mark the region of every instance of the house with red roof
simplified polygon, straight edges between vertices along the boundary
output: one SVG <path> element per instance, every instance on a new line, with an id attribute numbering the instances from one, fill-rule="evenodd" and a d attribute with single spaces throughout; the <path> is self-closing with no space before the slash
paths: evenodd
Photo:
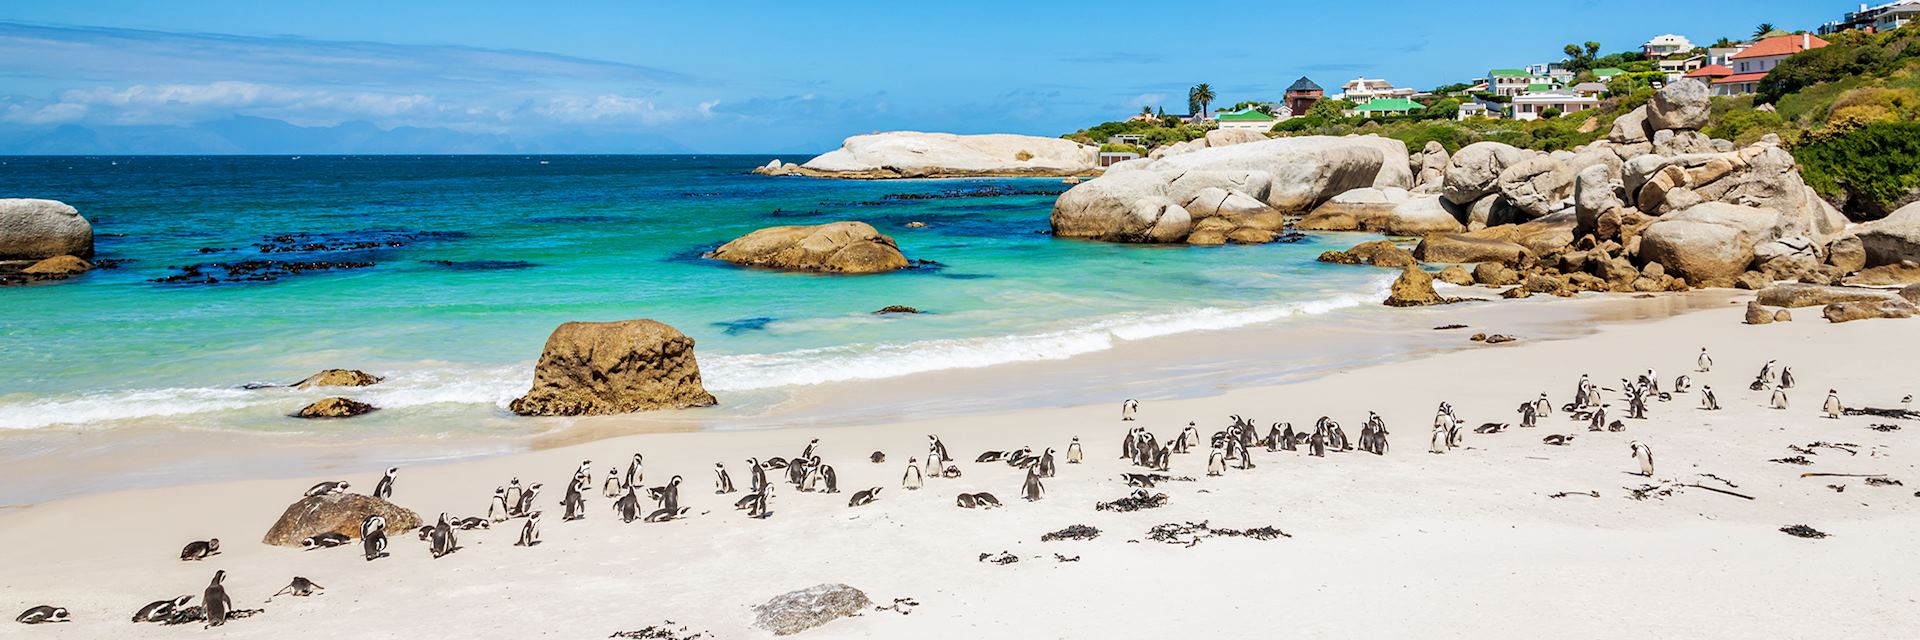
<path id="1" fill-rule="evenodd" d="M 1808 50 L 1828 46 L 1828 42 L 1811 34 L 1803 33 L 1771 37 L 1760 40 L 1729 57 L 1728 66 L 1733 73 L 1710 80 L 1714 95 L 1729 96 L 1756 93 L 1759 82 L 1764 78 L 1782 61 L 1795 54 Z"/>

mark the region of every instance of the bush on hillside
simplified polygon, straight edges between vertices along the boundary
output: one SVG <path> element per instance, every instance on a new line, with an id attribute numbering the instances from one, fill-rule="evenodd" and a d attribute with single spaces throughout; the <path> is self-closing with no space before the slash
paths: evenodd
<path id="1" fill-rule="evenodd" d="M 1843 210 L 1865 219 L 1878 219 L 1920 198 L 1920 121 L 1848 124 L 1849 130 L 1832 130 L 1810 135 L 1806 141 L 1792 150 L 1801 167 L 1802 176 L 1809 185 Z"/>

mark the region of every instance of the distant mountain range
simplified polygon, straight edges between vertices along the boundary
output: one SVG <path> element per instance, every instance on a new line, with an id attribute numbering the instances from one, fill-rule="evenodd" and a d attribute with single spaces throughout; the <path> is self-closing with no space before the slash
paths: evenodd
<path id="1" fill-rule="evenodd" d="M 294 154 L 466 154 L 522 153 L 625 154 L 687 153 L 691 150 L 659 134 L 564 131 L 525 136 L 460 132 L 444 128 L 400 127 L 385 130 L 365 121 L 351 121 L 324 127 L 305 127 L 270 118 L 237 116 L 185 126 L 141 125 L 86 126 L 70 124 L 54 126 L 0 125 L 0 155 L 118 155 L 163 154 L 197 155 Z"/>

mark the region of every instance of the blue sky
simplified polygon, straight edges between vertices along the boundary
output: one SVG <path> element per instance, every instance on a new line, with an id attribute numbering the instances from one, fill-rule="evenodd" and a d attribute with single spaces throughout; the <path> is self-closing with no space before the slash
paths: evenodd
<path id="1" fill-rule="evenodd" d="M 1558 59 L 1562 44 L 1597 39 L 1612 53 L 1670 31 L 1702 41 L 1747 34 L 1761 21 L 1793 30 L 1835 18 L 1855 3 L 1814 0 L 1570 0 L 1541 3 L 1379 0 L 1371 3 L 996 2 L 935 3 L 867 2 L 458 1 L 0 0 L 0 152 L 658 152 L 820 152 L 850 134 L 896 129 L 1055 135 L 1155 105 L 1183 112 L 1186 87 L 1208 81 L 1222 100 L 1271 99 L 1302 74 L 1332 88 L 1360 74 L 1425 89 L 1504 67 Z"/>

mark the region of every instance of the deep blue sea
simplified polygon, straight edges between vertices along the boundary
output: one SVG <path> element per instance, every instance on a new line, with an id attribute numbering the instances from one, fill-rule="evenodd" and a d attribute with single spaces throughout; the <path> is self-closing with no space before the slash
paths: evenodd
<path id="1" fill-rule="evenodd" d="M 1067 188 L 1054 178 L 868 182 L 762 177 L 746 173 L 772 156 L 447 156 L 281 157 L 8 157 L 0 158 L 0 197 L 56 198 L 77 207 L 95 225 L 98 257 L 113 266 L 65 283 L 0 289 L 0 430 L 99 429 L 132 425 L 245 430 L 282 428 L 309 393 L 247 385 L 292 382 L 325 367 L 357 368 L 388 376 L 387 382 L 354 395 L 384 408 L 388 420 L 427 421 L 426 430 L 515 429 L 503 404 L 526 388 L 547 333 L 564 321 L 654 318 L 694 336 L 707 385 L 722 401 L 767 399 L 806 385 L 1071 357 L 1109 349 L 1121 341 L 1274 322 L 1378 301 L 1386 278 L 1381 271 L 1320 265 L 1313 257 L 1344 240 L 1217 248 L 1153 247 L 1055 239 L 1046 233 L 1053 194 Z M 738 268 L 699 257 L 703 251 L 758 227 L 863 220 L 895 238 L 909 258 L 939 263 L 924 269 L 874 276 L 809 275 Z M 890 305 L 917 306 L 924 314 L 877 316 L 871 312 Z"/>

